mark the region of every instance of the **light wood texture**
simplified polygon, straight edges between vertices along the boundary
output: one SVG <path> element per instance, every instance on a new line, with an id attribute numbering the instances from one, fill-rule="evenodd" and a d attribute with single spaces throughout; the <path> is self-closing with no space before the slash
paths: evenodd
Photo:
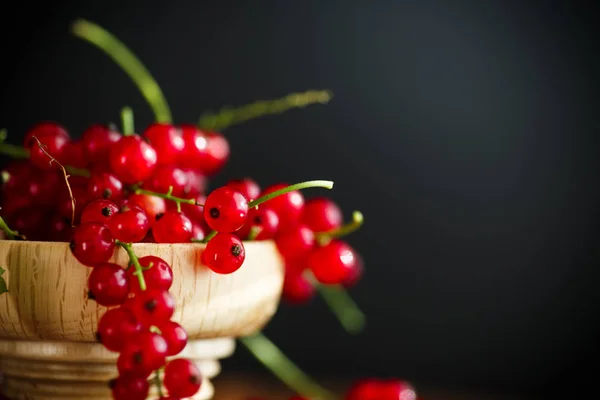
<path id="1" fill-rule="evenodd" d="M 134 244 L 134 251 L 138 256 L 155 255 L 167 261 L 173 268 L 174 282 L 170 291 L 176 299 L 177 305 L 174 320 L 182 324 L 191 338 L 237 337 L 250 334 L 261 328 L 275 312 L 281 292 L 283 281 L 283 263 L 273 243 L 268 241 L 260 242 L 245 242 L 246 260 L 239 270 L 229 275 L 216 274 L 201 264 L 200 255 L 205 246 L 198 244 Z M 7 271 L 3 276 L 7 283 L 9 292 L 0 296 L 0 339 L 94 341 L 98 320 L 106 309 L 87 299 L 87 280 L 91 269 L 80 264 L 72 255 L 67 243 L 11 241 L 2 240 L 0 244 L 0 266 Z M 117 248 L 112 261 L 125 266 L 128 259 L 124 249 Z"/>
<path id="2" fill-rule="evenodd" d="M 4 341 L 0 340 L 0 369 L 4 375 L 4 381 L 2 385 L 3 394 L 12 400 L 61 400 L 74 399 L 107 400 L 113 398 L 107 383 L 118 375 L 116 365 L 117 353 L 108 352 L 101 344 L 81 342 Z M 221 338 L 191 341 L 179 356 L 188 358 L 196 362 L 203 375 L 201 390 L 191 400 L 208 400 L 214 396 L 214 388 L 210 380 L 220 373 L 219 359 L 230 356 L 234 352 L 235 342 L 232 338 Z M 159 399 L 156 387 L 152 385 L 149 399 Z"/>

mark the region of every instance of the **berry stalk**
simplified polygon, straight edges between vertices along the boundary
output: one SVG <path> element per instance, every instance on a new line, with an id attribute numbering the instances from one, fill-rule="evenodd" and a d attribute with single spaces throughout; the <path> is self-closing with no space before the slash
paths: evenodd
<path id="1" fill-rule="evenodd" d="M 157 122 L 172 123 L 171 111 L 159 86 L 145 66 L 141 62 L 122 42 L 109 32 L 97 25 L 89 21 L 82 19 L 78 19 L 72 26 L 72 33 L 76 36 L 89 42 L 101 49 L 127 73 L 141 92 L 153 111 Z"/>
<path id="2" fill-rule="evenodd" d="M 199 125 L 202 129 L 221 131 L 228 127 L 245 122 L 249 120 L 268 115 L 279 114 L 294 108 L 302 108 L 312 104 L 326 104 L 332 99 L 332 92 L 323 90 L 319 91 L 315 90 L 311 90 L 301 93 L 291 93 L 284 97 L 273 100 L 265 100 L 259 101 L 236 108 L 231 108 L 227 107 L 222 109 L 217 113 L 207 112 L 202 115 L 199 120 Z"/>
<path id="3" fill-rule="evenodd" d="M 364 314 L 359 308 L 347 291 L 341 285 L 324 285 L 315 283 L 315 286 L 324 300 L 335 315 L 342 326 L 349 334 L 359 334 L 364 328 L 366 318 Z"/>
<path id="4" fill-rule="evenodd" d="M 135 269 L 134 275 L 137 276 L 140 288 L 144 292 L 147 288 L 147 286 L 143 274 L 143 268 L 139 262 L 138 258 L 135 254 L 132 247 L 132 243 L 125 243 L 119 240 L 115 240 L 115 244 L 121 246 L 127 253 L 129 257 L 130 261 L 133 265 Z"/>
<path id="5" fill-rule="evenodd" d="M 272 342 L 263 333 L 259 333 L 253 336 L 238 339 L 259 362 L 260 362 L 285 384 L 297 393 L 315 400 L 332 400 L 336 398 L 335 395 L 320 385 L 305 373 L 295 364 Z"/>
<path id="6" fill-rule="evenodd" d="M 267 194 L 263 196 L 249 202 L 248 207 L 249 209 L 257 206 L 263 203 L 281 195 L 294 191 L 308 188 L 323 187 L 321 188 L 332 189 L 335 182 L 326 180 L 312 180 L 291 185 L 276 191 Z"/>
<path id="7" fill-rule="evenodd" d="M 163 388 L 162 383 L 160 376 L 160 370 L 156 370 L 155 373 L 153 380 L 153 382 L 155 385 L 156 386 L 159 397 L 159 398 L 163 398 L 164 396 Z"/>
<path id="8" fill-rule="evenodd" d="M 129 136 L 133 135 L 135 131 L 134 128 L 134 120 L 132 108 L 127 106 L 122 108 L 121 112 L 122 128 L 122 132 L 124 136 Z"/>
<path id="9" fill-rule="evenodd" d="M 320 245 L 325 245 L 332 239 L 342 237 L 354 232 L 362 226 L 364 222 L 364 218 L 363 214 L 359 211 L 354 211 L 352 215 L 352 221 L 337 228 L 324 232 L 316 232 L 315 234 L 316 238 Z"/>
<path id="10" fill-rule="evenodd" d="M 194 198 L 186 199 L 178 197 L 172 195 L 173 190 L 173 186 L 169 186 L 169 189 L 167 193 L 160 193 L 151 191 L 144 189 L 139 188 L 135 189 L 134 194 L 141 194 L 153 196 L 162 198 L 168 200 L 174 201 L 176 203 L 178 212 L 181 212 L 181 204 L 189 204 L 199 206 L 204 206 L 198 203 Z"/>
<path id="11" fill-rule="evenodd" d="M 7 138 L 7 130 L 8 129 L 4 128 L 0 130 L 0 154 L 6 155 L 12 158 L 25 159 L 29 157 L 29 151 L 23 147 L 9 144 L 4 142 Z"/>
<path id="12" fill-rule="evenodd" d="M 0 229 L 1 229 L 5 232 L 7 239 L 12 240 L 16 238 L 14 237 L 20 237 L 19 233 L 9 228 L 5 221 L 1 216 L 0 219 Z"/>

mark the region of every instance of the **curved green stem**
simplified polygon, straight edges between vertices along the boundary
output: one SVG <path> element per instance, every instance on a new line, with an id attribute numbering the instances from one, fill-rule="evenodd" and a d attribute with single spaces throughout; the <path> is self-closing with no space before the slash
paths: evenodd
<path id="1" fill-rule="evenodd" d="M 240 343 L 244 345 L 257 360 L 259 361 L 287 386 L 299 394 L 317 400 L 331 400 L 336 399 L 335 395 L 317 383 L 288 358 L 285 355 L 281 350 L 262 333 L 256 335 L 239 339 Z"/>
<path id="2" fill-rule="evenodd" d="M 253 200 L 248 203 L 248 207 L 251 208 L 255 207 L 263 203 L 281 195 L 294 191 L 308 188 L 319 187 L 329 189 L 333 189 L 334 182 L 325 180 L 314 180 L 312 181 L 308 181 L 295 184 L 286 187 L 265 195 Z"/>
<path id="3" fill-rule="evenodd" d="M 109 32 L 96 24 L 83 19 L 78 19 L 72 26 L 72 31 L 74 35 L 87 41 L 93 44 L 102 50 L 126 72 L 136 85 L 154 112 L 155 118 L 157 122 L 171 123 L 172 119 L 171 112 L 160 87 L 146 68 L 141 62 L 122 42 Z"/>
<path id="4" fill-rule="evenodd" d="M 143 292 L 147 288 L 143 274 L 143 268 L 139 262 L 138 258 L 135 254 L 132 247 L 132 243 L 126 243 L 116 239 L 115 243 L 123 248 L 127 253 L 129 257 L 130 261 L 134 266 L 135 270 L 134 275 L 137 276 L 140 288 Z"/>
<path id="5" fill-rule="evenodd" d="M 352 215 L 352 221 L 337 228 L 325 232 L 321 232 L 315 233 L 318 242 L 322 245 L 327 244 L 331 239 L 345 236 L 357 230 L 362 226 L 364 222 L 364 218 L 363 214 L 359 211 L 354 211 Z"/>
<path id="6" fill-rule="evenodd" d="M 317 289 L 324 300 L 335 315 L 343 327 L 348 333 L 355 334 L 359 333 L 364 329 L 365 323 L 365 315 L 358 307 L 345 288 L 339 285 L 326 285 L 316 284 Z"/>
<path id="7" fill-rule="evenodd" d="M 133 135 L 135 131 L 134 126 L 134 120 L 132 108 L 127 106 L 122 108 L 121 112 L 122 126 L 122 132 L 124 136 L 129 136 Z"/>
<path id="8" fill-rule="evenodd" d="M 164 395 L 163 388 L 160 376 L 160 370 L 156 370 L 155 373 L 153 380 L 153 382 L 155 385 L 157 389 L 158 394 L 160 398 L 163 398 Z"/>
<path id="9" fill-rule="evenodd" d="M 200 241 L 202 243 L 206 243 L 216 236 L 218 232 L 213 230 L 213 231 L 210 232 L 205 238 Z"/>
<path id="10" fill-rule="evenodd" d="M 195 198 L 186 199 L 178 197 L 172 195 L 173 188 L 171 185 L 167 193 L 160 193 L 138 188 L 134 190 L 134 194 L 141 194 L 153 196 L 162 198 L 168 200 L 174 201 L 177 205 L 177 209 L 180 213 L 181 209 L 181 204 L 190 204 L 198 206 L 204 206 L 197 202 Z"/>
<path id="11" fill-rule="evenodd" d="M 29 158 L 29 151 L 23 147 L 9 144 L 4 142 L 7 138 L 7 129 L 3 127 L 0 131 L 0 154 L 6 155 L 12 158 L 22 158 L 24 159 Z"/>
<path id="12" fill-rule="evenodd" d="M 293 93 L 279 99 L 259 101 L 236 108 L 231 108 L 227 107 L 222 109 L 217 113 L 207 112 L 202 115 L 199 120 L 199 126 L 204 129 L 211 130 L 222 130 L 230 126 L 242 123 L 262 116 L 278 114 L 294 108 L 299 108 L 318 103 L 324 104 L 329 102 L 332 97 L 332 92 L 323 90 L 312 90 L 301 93 Z"/>
<path id="13" fill-rule="evenodd" d="M 0 219 L 0 229 L 1 229 L 5 232 L 7 239 L 12 240 L 16 237 L 20 236 L 18 232 L 13 230 L 9 228 L 5 221 L 1 216 Z"/>

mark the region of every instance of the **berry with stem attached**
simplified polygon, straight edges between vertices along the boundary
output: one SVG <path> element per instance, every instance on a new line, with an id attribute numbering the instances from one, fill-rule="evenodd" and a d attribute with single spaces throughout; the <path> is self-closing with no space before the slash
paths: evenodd
<path id="1" fill-rule="evenodd" d="M 212 191 L 208 196 L 204 205 L 204 217 L 206 222 L 210 228 L 221 233 L 228 233 L 236 231 L 243 226 L 246 221 L 248 213 L 248 201 L 241 193 L 225 186 Z"/>
<path id="2" fill-rule="evenodd" d="M 70 243 L 71 250 L 76 259 L 81 263 L 87 266 L 93 266 L 107 262 L 114 253 L 115 243 L 114 237 L 108 228 L 104 224 L 96 222 L 87 222 L 81 224 L 76 228 Z"/>
<path id="3" fill-rule="evenodd" d="M 188 174 L 178 167 L 171 165 L 161 165 L 163 166 L 158 166 L 150 178 L 143 183 L 143 188 L 153 192 L 165 193 L 170 190 L 172 195 L 176 197 L 180 197 L 186 195 L 186 189 L 188 185 Z"/>
<path id="4" fill-rule="evenodd" d="M 214 272 L 221 274 L 229 274 L 238 270 L 243 264 L 245 257 L 245 250 L 242 242 L 235 234 L 221 233 L 209 240 L 202 255 L 203 262 Z"/>
<path id="5" fill-rule="evenodd" d="M 141 208 L 136 206 L 125 205 L 120 208 L 118 213 L 114 214 L 107 224 L 115 239 L 125 242 L 139 242 L 144 239 L 150 227 L 150 222 L 145 212 Z"/>
<path id="6" fill-rule="evenodd" d="M 304 197 L 300 191 L 296 190 L 281 195 L 269 200 L 268 204 L 271 209 L 276 212 L 279 218 L 281 229 L 290 228 L 296 225 L 300 219 L 304 205 Z M 288 184 L 282 183 L 268 186 L 261 195 L 261 197 L 285 188 L 289 186 Z"/>
<path id="7" fill-rule="evenodd" d="M 114 306 L 123 304 L 126 300 L 129 294 L 129 278 L 125 270 L 118 265 L 113 263 L 105 263 L 94 267 L 89 277 L 88 282 L 89 297 L 94 300 L 99 304 L 105 306 Z"/>
<path id="8" fill-rule="evenodd" d="M 30 162 L 37 167 L 43 169 L 51 169 L 56 168 L 56 164 L 51 160 L 53 159 L 62 160 L 68 139 L 57 133 L 52 134 L 46 134 L 40 137 L 33 135 L 30 140 L 25 140 L 25 146 L 29 151 Z"/>
<path id="9" fill-rule="evenodd" d="M 268 240 L 274 238 L 279 226 L 279 219 L 276 213 L 269 208 L 268 205 L 251 208 L 248 212 L 248 217 L 246 223 L 236 233 L 237 236 L 243 239 L 254 240 Z"/>
<path id="10" fill-rule="evenodd" d="M 144 194 L 132 194 L 127 198 L 126 203 L 127 205 L 140 207 L 147 215 L 151 226 L 156 220 L 156 216 L 160 214 L 164 214 L 166 212 L 167 208 L 165 199 L 156 196 Z"/>
<path id="11" fill-rule="evenodd" d="M 137 320 L 131 311 L 123 307 L 107 310 L 98 323 L 98 330 L 96 334 L 97 340 L 105 347 L 109 350 L 115 352 L 120 352 L 129 338 L 142 331 L 142 326 Z"/>
<path id="12" fill-rule="evenodd" d="M 129 307 L 137 319 L 143 324 L 148 326 L 162 323 L 169 320 L 173 315 L 175 307 L 175 301 L 172 295 L 167 291 L 159 289 L 148 289 L 137 294 L 133 299 Z"/>
<path id="13" fill-rule="evenodd" d="M 168 321 L 158 326 L 160 330 L 161 334 L 166 341 L 168 346 L 167 355 L 172 356 L 179 354 L 185 347 L 187 345 L 188 339 L 187 333 L 183 327 L 177 323 L 173 321 Z"/>
<path id="14" fill-rule="evenodd" d="M 156 289 L 164 291 L 168 291 L 172 285 L 173 279 L 173 271 L 166 261 L 156 256 L 147 256 L 137 259 L 143 269 L 143 273 L 146 285 L 148 289 Z M 140 287 L 139 282 L 135 277 L 136 268 L 128 268 L 127 273 L 130 277 L 130 289 L 132 293 L 138 294 L 142 291 Z"/>
<path id="15" fill-rule="evenodd" d="M 157 216 L 157 220 L 152 227 L 152 234 L 156 243 L 188 243 L 191 241 L 193 228 L 192 223 L 184 214 L 175 210 L 169 210 L 161 216 Z"/>
<path id="16" fill-rule="evenodd" d="M 110 386 L 112 391 L 112 396 L 114 400 L 146 400 L 149 392 L 149 382 L 144 378 L 131 375 L 123 375 L 110 382 Z"/>
<path id="17" fill-rule="evenodd" d="M 157 155 L 155 150 L 152 146 L 137 135 L 124 136 L 116 143 L 112 147 L 109 156 L 110 167 L 117 177 L 125 184 L 135 184 L 146 180 L 152 175 L 157 164 Z"/>
<path id="18" fill-rule="evenodd" d="M 117 202 L 124 197 L 124 193 L 123 184 L 115 174 L 106 172 L 92 174 L 87 184 L 87 191 L 90 199 L 105 199 Z"/>
<path id="19" fill-rule="evenodd" d="M 249 202 L 250 201 L 259 197 L 261 192 L 260 187 L 256 181 L 251 178 L 245 177 L 247 178 L 230 180 L 226 185 L 228 187 L 243 194 Z"/>
<path id="20" fill-rule="evenodd" d="M 108 222 L 119 210 L 118 206 L 113 202 L 109 200 L 101 199 L 96 199 L 87 204 L 83 210 L 81 216 L 81 223 L 88 222 L 97 222 L 107 224 Z"/>
<path id="21" fill-rule="evenodd" d="M 164 381 L 165 386 L 168 391 L 170 396 L 174 397 L 185 398 L 190 397 L 197 393 L 201 387 L 202 379 L 198 367 L 192 362 L 186 359 L 180 358 L 171 361 L 165 366 Z"/>
<path id="22" fill-rule="evenodd" d="M 155 370 L 163 366 L 166 358 L 168 349 L 166 340 L 159 334 L 147 331 L 138 333 L 130 337 L 121 350 L 120 354 L 117 361 L 117 367 L 120 374 L 124 374 L 142 377 L 147 377 Z"/>

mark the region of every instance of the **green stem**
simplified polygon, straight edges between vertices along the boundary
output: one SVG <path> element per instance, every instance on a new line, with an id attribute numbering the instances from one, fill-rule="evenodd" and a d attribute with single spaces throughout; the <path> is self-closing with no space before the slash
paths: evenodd
<path id="1" fill-rule="evenodd" d="M 143 292 L 147 288 L 143 274 L 143 268 L 140 264 L 138 259 L 133 250 L 131 243 L 126 243 L 116 239 L 115 243 L 123 248 L 127 253 L 129 257 L 130 261 L 134 266 L 135 270 L 134 275 L 136 275 L 138 279 L 140 288 Z"/>
<path id="2" fill-rule="evenodd" d="M 320 294 L 346 331 L 352 334 L 360 333 L 364 329 L 365 323 L 365 314 L 359 309 L 357 305 L 345 289 L 339 285 L 322 285 L 317 283 L 315 285 Z"/>
<path id="3" fill-rule="evenodd" d="M 294 191 L 309 188 L 316 187 L 320 187 L 328 189 L 333 189 L 334 181 L 320 180 L 314 180 L 312 181 L 308 181 L 295 184 L 286 187 L 270 193 L 249 202 L 248 204 L 248 208 L 252 208 L 281 195 Z"/>
<path id="4" fill-rule="evenodd" d="M 126 72 L 136 85 L 154 112 L 156 122 L 172 123 L 171 111 L 159 86 L 145 66 L 141 62 L 123 43 L 112 34 L 101 27 L 89 21 L 82 19 L 78 19 L 72 26 L 72 33 L 78 37 L 88 41 L 102 50 Z"/>
<path id="5" fill-rule="evenodd" d="M 363 214 L 359 211 L 354 211 L 352 217 L 352 221 L 338 228 L 333 229 L 329 231 L 315 233 L 316 238 L 320 245 L 324 245 L 328 243 L 331 239 L 340 237 L 345 236 L 357 230 L 362 226 L 364 222 L 364 218 Z"/>
<path id="6" fill-rule="evenodd" d="M 210 232 L 205 238 L 200 241 L 202 243 L 206 243 L 216 236 L 218 232 L 213 230 L 213 231 Z"/>
<path id="7" fill-rule="evenodd" d="M 141 194 L 153 196 L 162 198 L 168 200 L 174 201 L 176 203 L 178 212 L 181 212 L 181 203 L 188 204 L 199 206 L 204 206 L 198 203 L 195 198 L 186 199 L 178 197 L 172 195 L 173 188 L 171 185 L 167 193 L 160 193 L 138 188 L 137 187 L 134 191 L 135 194 Z"/>
<path id="8" fill-rule="evenodd" d="M 273 100 L 258 101 L 250 104 L 235 108 L 231 108 L 227 107 L 222 109 L 217 113 L 207 112 L 200 117 L 199 126 L 204 129 L 211 130 L 222 130 L 230 126 L 242 123 L 262 116 L 278 114 L 294 108 L 299 108 L 318 103 L 324 104 L 329 102 L 332 97 L 332 93 L 328 91 L 322 91 L 313 90 L 302 93 L 293 93 L 281 98 Z"/>
<path id="9" fill-rule="evenodd" d="M 19 146 L 12 145 L 4 142 L 7 138 L 7 129 L 3 127 L 0 131 L 0 154 L 6 155 L 12 158 L 25 158 L 23 159 L 29 158 L 29 151 L 23 147 Z"/>
<path id="10" fill-rule="evenodd" d="M 160 371 L 158 370 L 155 371 L 154 379 L 154 383 L 157 388 L 158 393 L 160 398 L 162 398 L 164 395 L 162 384 L 160 376 Z"/>
<path id="11" fill-rule="evenodd" d="M 257 226 L 252 226 L 250 229 L 247 240 L 251 241 L 256 239 L 256 238 L 260 233 L 262 230 L 263 229 Z"/>
<path id="12" fill-rule="evenodd" d="M 325 400 L 336 399 L 335 395 L 317 383 L 288 358 L 285 355 L 281 350 L 262 333 L 259 333 L 253 336 L 238 339 L 250 352 L 250 353 L 286 385 L 297 393 L 315 400 Z"/>
<path id="13" fill-rule="evenodd" d="M 1 229 L 5 232 L 7 239 L 12 240 L 16 237 L 20 236 L 18 232 L 13 230 L 9 228 L 5 221 L 1 216 L 0 219 L 0 229 Z"/>
<path id="14" fill-rule="evenodd" d="M 122 126 L 122 132 L 124 136 L 129 136 L 133 135 L 135 131 L 134 128 L 134 120 L 132 108 L 127 106 L 122 108 L 121 112 Z"/>
<path id="15" fill-rule="evenodd" d="M 89 170 L 82 168 L 78 168 L 67 165 L 64 166 L 67 172 L 71 175 L 77 176 L 90 177 L 91 175 Z"/>

